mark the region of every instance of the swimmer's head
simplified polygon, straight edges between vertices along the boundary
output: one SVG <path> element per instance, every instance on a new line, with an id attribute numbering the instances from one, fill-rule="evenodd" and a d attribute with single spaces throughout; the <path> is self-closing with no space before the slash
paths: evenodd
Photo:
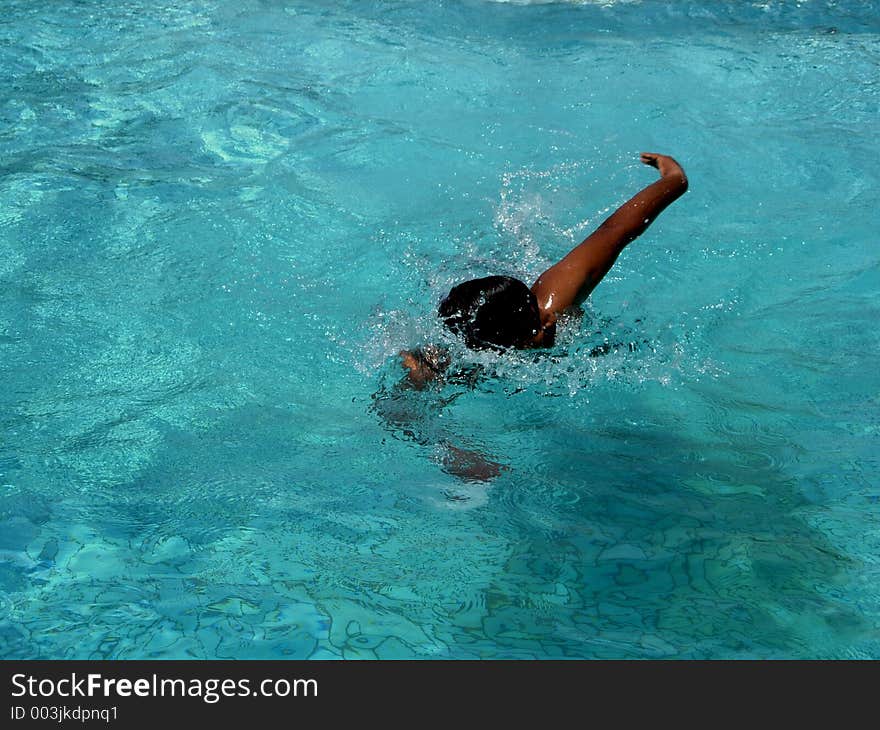
<path id="1" fill-rule="evenodd" d="M 438 313 L 450 330 L 464 339 L 466 345 L 473 349 L 525 349 L 535 346 L 542 334 L 542 325 L 536 297 L 521 280 L 504 276 L 491 276 L 464 282 L 454 287 L 439 306 Z"/>

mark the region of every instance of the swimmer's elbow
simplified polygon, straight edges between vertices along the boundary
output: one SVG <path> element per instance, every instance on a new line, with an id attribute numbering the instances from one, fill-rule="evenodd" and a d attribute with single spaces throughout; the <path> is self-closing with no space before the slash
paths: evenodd
<path id="1" fill-rule="evenodd" d="M 681 174 L 678 189 L 679 187 L 679 193 L 682 194 L 688 190 L 689 186 L 689 182 L 687 177 L 683 170 L 682 170 Z"/>

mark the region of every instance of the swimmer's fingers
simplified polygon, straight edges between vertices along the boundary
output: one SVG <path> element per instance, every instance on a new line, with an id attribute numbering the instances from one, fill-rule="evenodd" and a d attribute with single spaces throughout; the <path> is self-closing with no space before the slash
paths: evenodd
<path id="1" fill-rule="evenodd" d="M 641 162 L 657 169 L 663 178 L 672 175 L 680 176 L 684 182 L 686 178 L 684 171 L 676 160 L 669 156 L 656 153 L 644 152 L 640 155 Z"/>
<path id="2" fill-rule="evenodd" d="M 656 167 L 657 165 L 657 155 L 653 153 L 643 152 L 640 155 L 640 159 L 642 163 Z"/>

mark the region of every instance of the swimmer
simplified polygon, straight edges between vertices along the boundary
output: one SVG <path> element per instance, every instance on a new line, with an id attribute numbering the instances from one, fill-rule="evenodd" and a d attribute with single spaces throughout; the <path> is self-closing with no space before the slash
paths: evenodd
<path id="1" fill-rule="evenodd" d="M 447 328 L 462 339 L 468 348 L 478 350 L 534 349 L 552 347 L 555 340 L 557 321 L 562 314 L 583 302 L 609 271 L 625 247 L 643 233 L 660 213 L 689 188 L 684 170 L 672 157 L 654 153 L 641 153 L 640 161 L 658 170 L 660 179 L 646 187 L 619 208 L 579 245 L 541 275 L 530 288 L 521 280 L 504 276 L 493 276 L 467 281 L 454 287 L 439 306 L 438 313 Z M 423 388 L 430 382 L 441 378 L 449 363 L 449 357 L 443 348 L 431 345 L 411 351 L 402 351 L 400 355 L 412 388 Z"/>
<path id="2" fill-rule="evenodd" d="M 462 339 L 468 348 L 476 350 L 493 350 L 549 348 L 554 345 L 557 322 L 562 314 L 572 310 L 585 300 L 611 268 L 624 248 L 644 232 L 658 215 L 688 189 L 688 180 L 682 168 L 672 157 L 653 153 L 642 153 L 640 161 L 659 170 L 660 179 L 645 188 L 623 205 L 580 244 L 541 275 L 530 288 L 522 281 L 506 276 L 493 276 L 467 281 L 454 287 L 439 306 L 438 313 L 447 328 Z M 455 444 L 449 434 L 429 434 L 432 419 L 401 399 L 405 393 L 424 389 L 434 382 L 445 383 L 474 377 L 467 369 L 450 376 L 451 357 L 446 349 L 435 344 L 400 353 L 406 374 L 391 392 L 383 391 L 374 395 L 374 409 L 386 423 L 390 431 L 423 446 L 434 447 L 442 470 L 466 483 L 487 483 L 510 467 L 490 458 L 480 443 Z M 606 354 L 594 348 L 590 356 Z"/>

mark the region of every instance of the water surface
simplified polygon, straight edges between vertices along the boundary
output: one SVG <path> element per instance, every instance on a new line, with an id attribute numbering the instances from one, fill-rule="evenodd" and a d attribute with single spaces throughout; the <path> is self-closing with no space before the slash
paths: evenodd
<path id="1" fill-rule="evenodd" d="M 588 3 L 400 2 L 10 2 L 0 18 L 0 656 L 7 658 L 226 658 L 879 657 L 880 375 L 878 368 L 877 132 L 880 11 L 876 2 L 604 2 Z M 494 272 L 532 279 L 656 174 L 637 162 L 642 149 L 674 154 L 688 170 L 692 189 L 626 252 L 548 357 L 484 361 L 497 376 L 404 402 L 414 437 L 375 405 L 400 377 L 397 350 L 439 336 L 431 311 L 454 282 Z M 492 483 L 466 483 L 443 470 L 440 441 L 483 453 L 506 468 Z"/>

